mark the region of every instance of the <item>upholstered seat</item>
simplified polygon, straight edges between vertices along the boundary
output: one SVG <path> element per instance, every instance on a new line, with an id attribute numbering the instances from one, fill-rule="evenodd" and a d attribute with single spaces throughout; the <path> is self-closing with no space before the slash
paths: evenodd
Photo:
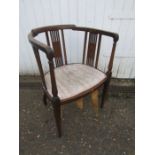
<path id="1" fill-rule="evenodd" d="M 64 101 L 73 97 L 81 94 L 98 86 L 106 80 L 106 75 L 102 72 L 93 67 L 87 66 L 89 65 L 79 64 L 69 64 L 71 65 L 66 65 L 59 67 L 55 68 L 55 72 L 57 88 L 58 90 L 58 95 L 61 101 Z M 48 92 L 52 97 L 50 74 L 49 72 L 45 74 L 45 80 L 47 87 Z"/>

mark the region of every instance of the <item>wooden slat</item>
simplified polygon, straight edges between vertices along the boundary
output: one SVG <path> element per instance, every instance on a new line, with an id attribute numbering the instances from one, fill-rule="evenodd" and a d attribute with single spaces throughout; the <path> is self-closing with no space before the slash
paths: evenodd
<path id="1" fill-rule="evenodd" d="M 101 41 L 102 36 L 100 34 L 99 36 L 97 48 L 96 60 L 95 64 L 95 68 L 97 68 L 98 64 L 99 55 L 100 51 Z"/>
<path id="2" fill-rule="evenodd" d="M 65 64 L 67 64 L 67 60 L 66 49 L 65 44 L 64 33 L 62 29 L 61 31 L 62 41 L 64 53 Z"/>
<path id="3" fill-rule="evenodd" d="M 92 66 L 94 65 L 95 52 L 96 48 L 97 38 L 97 34 L 91 33 L 90 33 L 89 37 L 88 48 L 87 55 L 87 59 L 86 64 Z"/>
<path id="4" fill-rule="evenodd" d="M 50 47 L 49 35 L 48 37 L 48 32 L 45 32 L 46 39 L 48 47 L 49 45 Z"/>
<path id="5" fill-rule="evenodd" d="M 84 64 L 85 60 L 86 50 L 87 38 L 88 32 L 85 32 L 84 41 L 83 56 L 83 57 L 82 63 Z"/>
<path id="6" fill-rule="evenodd" d="M 63 61 L 61 47 L 60 40 L 59 31 L 50 31 L 51 40 L 53 45 L 53 47 L 55 54 L 54 52 L 55 58 L 55 63 L 56 67 L 62 66 L 63 65 Z"/>

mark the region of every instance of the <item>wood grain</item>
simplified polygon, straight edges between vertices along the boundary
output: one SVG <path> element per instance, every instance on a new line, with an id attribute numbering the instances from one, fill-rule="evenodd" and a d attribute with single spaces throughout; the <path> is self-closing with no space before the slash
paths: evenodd
<path id="1" fill-rule="evenodd" d="M 98 94 L 99 96 L 99 92 L 100 91 L 96 90 L 95 91 L 91 93 L 91 101 L 93 109 L 98 117 L 99 105 L 99 99 L 97 98 L 99 98 Z"/>
<path id="2" fill-rule="evenodd" d="M 83 98 L 79 98 L 81 99 L 76 100 L 76 105 L 79 109 L 83 110 Z"/>
<path id="3" fill-rule="evenodd" d="M 53 47 L 55 56 L 55 63 L 56 67 L 62 66 L 63 64 L 62 50 L 60 40 L 59 31 L 50 31 L 50 34 Z"/>

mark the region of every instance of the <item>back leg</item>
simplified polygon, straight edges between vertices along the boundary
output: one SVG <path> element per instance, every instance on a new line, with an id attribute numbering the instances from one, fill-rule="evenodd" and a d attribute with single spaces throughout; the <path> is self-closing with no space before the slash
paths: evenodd
<path id="1" fill-rule="evenodd" d="M 43 102 L 46 107 L 47 105 L 47 97 L 45 93 L 43 95 Z"/>
<path id="2" fill-rule="evenodd" d="M 108 79 L 105 83 L 102 90 L 101 103 L 101 108 L 103 108 L 107 95 L 110 81 L 110 79 Z"/>

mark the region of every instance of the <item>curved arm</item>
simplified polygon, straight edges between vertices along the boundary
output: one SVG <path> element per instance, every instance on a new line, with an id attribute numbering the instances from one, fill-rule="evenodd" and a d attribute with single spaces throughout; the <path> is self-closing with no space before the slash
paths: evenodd
<path id="1" fill-rule="evenodd" d="M 32 30 L 33 35 L 35 36 L 39 34 L 40 33 L 49 31 L 53 31 L 67 29 L 71 29 L 77 26 L 70 24 L 68 25 L 53 25 L 49 26 L 51 25 L 48 26 L 36 28 Z"/>
<path id="2" fill-rule="evenodd" d="M 47 57 L 47 58 L 54 57 L 54 53 L 50 46 L 47 45 L 35 39 L 34 40 L 34 36 L 32 32 L 31 31 L 28 35 L 29 42 L 33 45 L 31 46 L 33 46 L 39 49 L 45 53 Z"/>
<path id="3" fill-rule="evenodd" d="M 35 53 L 38 64 L 39 69 L 43 82 L 43 83 L 46 89 L 46 86 L 44 78 L 43 71 L 40 58 L 38 49 L 39 49 L 45 53 L 48 59 L 49 63 L 51 82 L 52 89 L 52 93 L 54 97 L 57 97 L 58 92 L 57 89 L 54 70 L 53 60 L 54 56 L 54 52 L 51 48 L 50 46 L 46 45 L 43 43 L 42 43 L 39 41 L 33 38 L 34 37 L 32 31 L 28 36 L 28 38 L 30 42 L 31 43 Z"/>
<path id="4" fill-rule="evenodd" d="M 72 30 L 81 31 L 89 32 L 98 33 L 102 35 L 109 36 L 109 37 L 113 37 L 114 41 L 117 42 L 119 38 L 119 35 L 116 33 L 108 31 L 106 31 L 99 29 L 95 29 L 93 28 L 83 27 L 76 26 L 72 28 Z"/>

